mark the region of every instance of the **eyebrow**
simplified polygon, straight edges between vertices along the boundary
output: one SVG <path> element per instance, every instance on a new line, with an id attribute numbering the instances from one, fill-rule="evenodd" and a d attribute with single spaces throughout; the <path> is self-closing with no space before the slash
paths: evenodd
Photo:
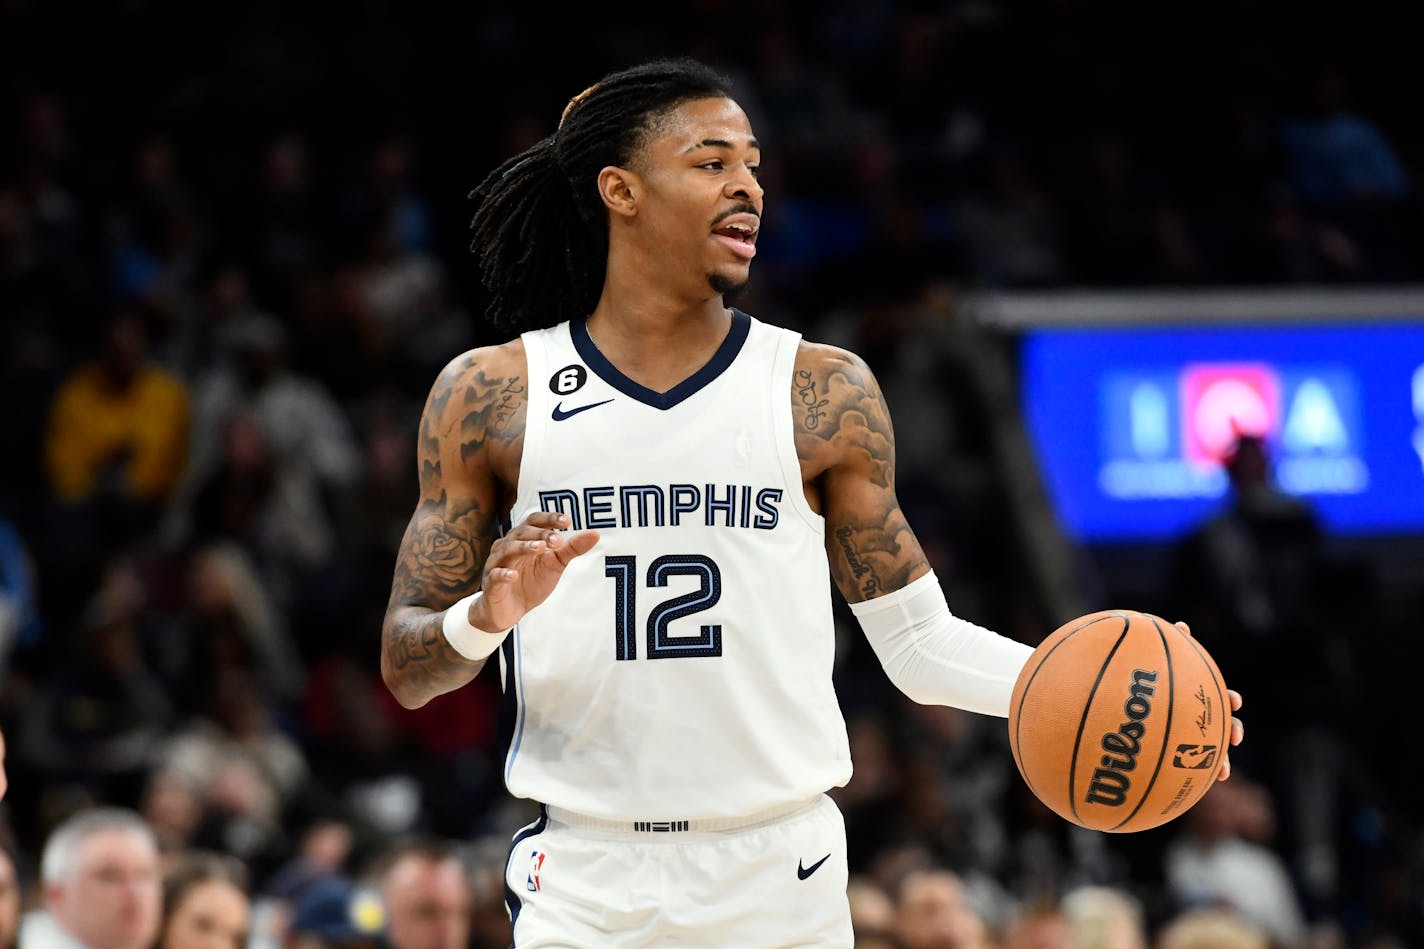
<path id="1" fill-rule="evenodd" d="M 685 149 L 684 154 L 705 147 L 710 147 L 733 148 L 733 143 L 727 140 L 721 139 L 705 139 L 692 145 Z M 760 150 L 760 143 L 754 138 L 750 138 L 747 143 L 750 148 Z"/>

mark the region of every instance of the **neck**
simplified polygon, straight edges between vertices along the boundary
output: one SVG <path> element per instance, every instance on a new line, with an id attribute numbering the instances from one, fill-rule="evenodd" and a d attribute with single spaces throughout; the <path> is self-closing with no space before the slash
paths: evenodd
<path id="1" fill-rule="evenodd" d="M 730 313 L 719 294 L 691 304 L 647 293 L 626 296 L 607 286 L 587 324 L 589 334 L 604 356 L 629 377 L 655 391 L 666 391 L 697 371 L 710 359 L 726 336 L 730 325 Z"/>

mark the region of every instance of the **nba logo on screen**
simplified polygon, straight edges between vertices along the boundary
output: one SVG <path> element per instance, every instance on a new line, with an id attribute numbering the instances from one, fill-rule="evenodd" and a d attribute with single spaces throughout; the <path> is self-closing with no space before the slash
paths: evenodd
<path id="1" fill-rule="evenodd" d="M 526 884 L 526 887 L 529 892 L 539 892 L 541 888 L 540 879 L 540 873 L 545 857 L 545 853 L 538 851 L 533 851 L 531 855 L 531 859 L 529 872 Z"/>
<path id="2" fill-rule="evenodd" d="M 1201 364 L 1185 366 L 1182 375 L 1182 405 L 1184 432 L 1184 454 L 1190 463 L 1207 466 L 1218 465 L 1241 435 L 1267 436 L 1276 430 L 1280 416 L 1281 388 L 1275 371 L 1268 365 L 1254 364 Z"/>

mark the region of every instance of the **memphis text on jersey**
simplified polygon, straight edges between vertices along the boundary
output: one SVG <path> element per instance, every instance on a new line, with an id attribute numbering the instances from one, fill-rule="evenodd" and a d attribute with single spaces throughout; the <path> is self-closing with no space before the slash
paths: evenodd
<path id="1" fill-rule="evenodd" d="M 654 485 L 594 486 L 577 489 L 540 490 L 539 503 L 542 511 L 562 513 L 570 517 L 572 530 L 635 527 L 719 526 L 770 531 L 777 526 L 783 491 L 778 488 L 758 488 L 748 485 L 726 484 L 671 484 L 667 486 Z"/>

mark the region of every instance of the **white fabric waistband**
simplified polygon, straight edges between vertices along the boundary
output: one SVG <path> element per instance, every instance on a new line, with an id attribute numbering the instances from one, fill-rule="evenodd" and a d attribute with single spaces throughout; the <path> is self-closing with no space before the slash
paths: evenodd
<path id="1" fill-rule="evenodd" d="M 827 798 L 824 794 L 813 798 L 801 800 L 749 815 L 725 818 L 640 820 L 613 820 L 586 815 L 550 805 L 545 806 L 550 821 L 577 828 L 633 834 L 672 834 L 690 832 L 712 832 L 745 830 L 784 819 L 817 806 Z"/>

